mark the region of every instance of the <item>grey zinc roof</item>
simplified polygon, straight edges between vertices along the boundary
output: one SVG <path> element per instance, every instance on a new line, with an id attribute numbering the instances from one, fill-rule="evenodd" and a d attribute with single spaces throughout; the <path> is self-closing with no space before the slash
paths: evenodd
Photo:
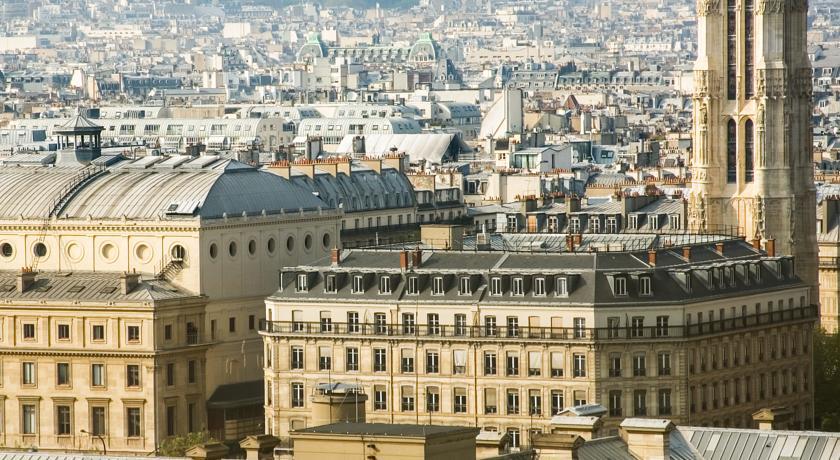
<path id="1" fill-rule="evenodd" d="M 180 163 L 169 160 L 165 157 L 146 157 L 135 161 L 125 160 L 108 167 L 104 173 L 93 176 L 89 180 L 77 182 L 81 169 L 70 167 L 32 167 L 6 166 L 0 167 L 0 219 L 14 219 L 20 216 L 29 219 L 42 219 L 47 217 L 62 196 L 67 202 L 58 218 L 141 219 L 198 217 L 210 219 L 222 217 L 225 213 L 230 216 L 250 215 L 311 210 L 326 206 L 324 202 L 307 191 L 276 175 L 230 160 L 223 160 L 213 156 L 205 156 Z"/>
<path id="2" fill-rule="evenodd" d="M 840 458 L 840 433 L 800 431 L 770 431 L 743 429 L 688 427 L 680 427 L 671 434 L 672 444 L 676 437 L 681 437 L 691 446 L 687 446 L 679 441 L 677 450 L 673 444 L 671 458 L 675 460 L 692 459 L 715 460 L 736 459 L 749 460 L 832 460 Z"/>
<path id="3" fill-rule="evenodd" d="M 180 289 L 163 280 L 153 279 L 143 279 L 137 287 L 127 294 L 122 294 L 120 290 L 120 272 L 39 272 L 36 276 L 34 284 L 22 294 L 16 289 L 16 271 L 0 271 L 0 292 L 3 298 L 19 300 L 70 301 L 107 302 L 116 301 L 141 302 L 195 297 L 193 293 Z"/>

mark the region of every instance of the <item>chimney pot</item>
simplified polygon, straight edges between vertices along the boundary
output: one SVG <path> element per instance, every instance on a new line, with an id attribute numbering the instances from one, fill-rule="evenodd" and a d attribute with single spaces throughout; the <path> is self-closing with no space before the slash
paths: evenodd
<path id="1" fill-rule="evenodd" d="M 409 256 L 408 252 L 403 250 L 404 251 L 400 251 L 399 258 L 400 256 L 400 268 L 404 271 L 408 269 L 409 263 Z"/>
<path id="2" fill-rule="evenodd" d="M 336 247 L 334 247 L 331 251 L 331 265 L 334 266 L 338 266 L 340 261 L 340 250 Z"/>
<path id="3" fill-rule="evenodd" d="M 422 260 L 422 251 L 419 246 L 417 247 L 416 247 L 412 253 L 411 261 L 414 268 L 417 268 L 421 266 Z"/>
<path id="4" fill-rule="evenodd" d="M 140 275 L 136 273 L 124 272 L 120 277 L 120 289 L 122 294 L 126 295 L 130 293 L 139 285 L 140 279 Z"/>
<path id="5" fill-rule="evenodd" d="M 722 242 L 717 242 L 715 245 L 715 249 L 720 255 L 724 255 L 724 243 Z"/>
<path id="6" fill-rule="evenodd" d="M 656 266 L 657 251 L 654 249 L 652 249 L 648 251 L 648 264 L 651 266 Z"/>
<path id="7" fill-rule="evenodd" d="M 18 293 L 23 293 L 27 291 L 36 281 L 35 277 L 36 273 L 31 267 L 22 267 L 21 272 L 17 276 L 17 289 Z"/>
<path id="8" fill-rule="evenodd" d="M 751 242 L 754 249 L 759 250 L 760 250 L 760 244 L 761 240 L 758 238 L 753 238 Z"/>
<path id="9" fill-rule="evenodd" d="M 775 257 L 776 255 L 775 240 L 774 238 L 770 238 L 766 240 L 765 246 L 765 250 L 768 256 L 771 257 Z"/>
<path id="10" fill-rule="evenodd" d="M 683 247 L 683 258 L 690 262 L 691 260 L 691 254 L 692 250 L 690 246 L 687 246 Z"/>

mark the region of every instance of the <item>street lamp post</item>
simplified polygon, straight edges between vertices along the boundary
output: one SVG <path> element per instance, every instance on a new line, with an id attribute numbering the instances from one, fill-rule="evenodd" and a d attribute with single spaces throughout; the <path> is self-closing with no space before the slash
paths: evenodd
<path id="1" fill-rule="evenodd" d="M 99 434 L 94 434 L 84 429 L 80 430 L 81 433 L 96 437 L 101 441 L 103 450 L 103 455 L 107 455 L 107 450 L 106 443 L 103 436 Z"/>

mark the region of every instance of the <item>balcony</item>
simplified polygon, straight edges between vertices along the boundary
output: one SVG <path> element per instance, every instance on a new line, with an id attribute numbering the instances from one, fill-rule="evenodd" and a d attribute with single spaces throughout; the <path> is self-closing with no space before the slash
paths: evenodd
<path id="1" fill-rule="evenodd" d="M 610 369 L 609 370 L 609 376 L 612 377 L 621 377 L 621 369 L 618 369 L 612 368 Z"/>
<path id="2" fill-rule="evenodd" d="M 711 335 L 724 332 L 721 327 L 710 327 L 710 323 L 703 323 L 684 326 L 669 326 L 666 334 L 662 334 L 663 330 L 661 326 L 644 327 L 641 331 L 637 328 L 588 328 L 526 327 L 518 326 L 509 332 L 505 326 L 494 327 L 453 325 L 429 325 L 418 324 L 407 327 L 401 324 L 347 323 L 331 323 L 327 327 L 316 321 L 310 322 L 272 321 L 260 320 L 260 333 L 264 335 L 338 337 L 350 335 L 376 337 L 400 337 L 423 340 L 437 340 L 444 338 L 471 340 L 491 339 L 495 341 L 509 341 L 516 344 L 524 340 L 558 340 L 588 343 L 595 341 L 620 342 L 639 340 L 661 340 L 666 341 Z M 726 328 L 726 332 L 794 321 L 812 320 L 817 318 L 818 310 L 816 306 L 810 305 L 804 307 L 746 316 L 737 328 Z M 642 333 L 638 336 L 633 336 L 632 331 Z"/>

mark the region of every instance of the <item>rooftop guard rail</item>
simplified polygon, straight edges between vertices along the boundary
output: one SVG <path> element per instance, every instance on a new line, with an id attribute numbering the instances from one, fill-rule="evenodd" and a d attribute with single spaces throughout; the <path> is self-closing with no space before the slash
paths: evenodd
<path id="1" fill-rule="evenodd" d="M 816 304 L 795 308 L 679 326 L 651 326 L 637 327 L 629 326 L 593 328 L 508 326 L 482 325 L 477 326 L 457 325 L 401 324 L 271 321 L 260 320 L 260 332 L 266 335 L 277 335 L 362 336 L 397 337 L 435 340 L 442 337 L 447 338 L 509 340 L 533 339 L 575 341 L 609 340 L 672 339 L 687 338 L 752 328 L 756 326 L 777 324 L 791 321 L 814 320 L 819 313 Z"/>

